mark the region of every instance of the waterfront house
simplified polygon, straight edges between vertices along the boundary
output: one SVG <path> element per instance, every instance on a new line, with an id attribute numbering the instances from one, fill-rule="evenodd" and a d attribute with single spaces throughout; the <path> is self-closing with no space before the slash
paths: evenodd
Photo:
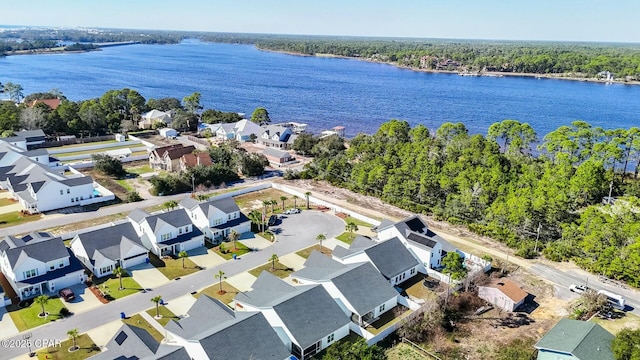
<path id="1" fill-rule="evenodd" d="M 614 360 L 614 355 L 611 346 L 614 336 L 595 322 L 588 322 L 566 319 L 562 319 L 541 338 L 535 346 L 538 351 L 537 359 L 540 360 Z"/>
<path id="2" fill-rule="evenodd" d="M 267 125 L 262 127 L 262 132 L 259 138 L 259 143 L 266 147 L 272 147 L 282 149 L 290 149 L 294 142 L 297 135 L 293 134 L 293 131 L 289 128 L 284 127 L 276 125 Z"/>
<path id="3" fill-rule="evenodd" d="M 146 330 L 137 326 L 123 323 L 113 336 L 100 352 L 95 355 L 90 357 L 91 360 L 136 359 L 178 360 L 191 360 L 195 359 L 189 355 L 184 347 L 165 344 L 158 341 Z"/>
<path id="4" fill-rule="evenodd" d="M 171 114 L 169 112 L 165 112 L 158 110 L 154 109 L 150 111 L 142 114 L 138 126 L 141 129 L 152 129 L 155 123 L 164 124 L 163 128 L 164 127 L 172 124 Z"/>
<path id="5" fill-rule="evenodd" d="M 455 248 L 429 230 L 427 224 L 422 221 L 419 216 L 415 215 L 394 223 L 384 219 L 377 229 L 378 235 L 378 239 L 382 241 L 393 238 L 398 238 L 417 259 L 422 263 L 421 272 L 426 273 L 428 269 L 432 269 L 441 267 L 441 259 L 447 253 L 443 251 L 443 244 L 446 244 L 449 251 L 455 251 Z"/>
<path id="6" fill-rule="evenodd" d="M 65 287 L 83 283 L 86 279 L 83 266 L 70 250 L 66 248 L 61 238 L 55 237 L 48 233 L 42 232 L 34 232 L 22 237 L 8 236 L 0 241 L 0 269 L 15 292 L 21 300 L 47 293 L 53 293 Z"/>
<path id="7" fill-rule="evenodd" d="M 237 122 L 233 123 L 206 124 L 206 127 L 210 129 L 215 135 L 218 140 L 229 140 L 234 139 L 240 142 L 247 142 L 257 138 L 262 134 L 263 130 L 260 126 L 246 119 L 244 119 Z"/>
<path id="8" fill-rule="evenodd" d="M 169 255 L 177 255 L 179 252 L 191 250 L 199 247 L 204 246 L 204 235 L 200 229 L 192 223 L 187 213 L 184 209 L 179 209 L 152 215 L 140 209 L 136 209 L 129 214 L 128 218 L 135 230 L 144 246 L 158 257 Z"/>
<path id="9" fill-rule="evenodd" d="M 488 284 L 478 287 L 478 296 L 497 307 L 510 312 L 514 311 L 525 302 L 528 293 L 525 291 L 513 281 L 507 278 L 500 278 L 498 279 L 494 279 Z"/>
<path id="10" fill-rule="evenodd" d="M 52 110 L 56 110 L 59 105 L 61 104 L 61 100 L 59 98 L 55 98 L 53 99 L 37 99 L 32 101 L 27 104 L 28 107 L 32 108 L 39 104 L 43 104 L 50 108 Z"/>
<path id="11" fill-rule="evenodd" d="M 247 311 L 261 311 L 271 326 L 285 343 L 287 347 L 296 358 L 306 360 L 349 334 L 350 319 L 336 303 L 322 285 L 313 285 L 293 286 L 264 270 L 253 284 L 251 291 L 238 293 L 234 300 L 237 309 Z"/>
<path id="12" fill-rule="evenodd" d="M 181 171 L 185 171 L 190 168 L 198 166 L 205 166 L 212 165 L 212 161 L 209 153 L 205 152 L 194 153 L 184 154 L 179 160 L 179 166 Z"/>
<path id="13" fill-rule="evenodd" d="M 171 320 L 165 327 L 168 344 L 184 347 L 192 359 L 220 359 L 231 360 L 264 359 L 284 360 L 290 358 L 290 353 L 282 341 L 261 312 L 235 312 L 226 305 L 203 294 L 196 301 L 187 312 L 187 316 L 177 320 Z M 248 345 L 247 338 L 248 334 L 255 340 Z"/>
<path id="14" fill-rule="evenodd" d="M 217 244 L 225 238 L 233 231 L 242 234 L 251 231 L 251 222 L 240 210 L 234 199 L 229 197 L 200 202 L 192 198 L 187 197 L 179 202 L 179 207 L 185 210 L 191 220 L 205 235 L 212 243 Z"/>
<path id="15" fill-rule="evenodd" d="M 118 267 L 126 269 L 136 265 L 144 263 L 148 258 L 148 251 L 141 241 L 131 222 L 126 222 L 116 225 L 110 226 L 95 230 L 78 233 L 72 240 L 70 244 L 70 248 L 78 259 L 97 277 L 102 277 L 112 274 L 113 270 Z"/>
<path id="16" fill-rule="evenodd" d="M 273 164 L 280 165 L 293 160 L 293 157 L 288 152 L 280 150 L 276 148 L 265 148 L 261 153 L 266 157 L 269 162 Z"/>
<path id="17" fill-rule="evenodd" d="M 180 170 L 180 159 L 183 155 L 193 153 L 196 147 L 192 145 L 184 146 L 181 144 L 176 144 L 157 148 L 156 148 L 149 153 L 149 163 L 150 167 L 157 170 L 176 171 Z"/>

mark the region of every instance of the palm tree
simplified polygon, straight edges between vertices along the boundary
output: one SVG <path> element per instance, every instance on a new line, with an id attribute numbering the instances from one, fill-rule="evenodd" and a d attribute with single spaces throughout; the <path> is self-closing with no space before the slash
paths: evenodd
<path id="1" fill-rule="evenodd" d="M 162 301 L 162 297 L 159 295 L 152 298 L 151 297 L 151 302 L 155 303 L 156 307 L 156 318 L 160 318 L 159 311 L 159 303 Z"/>
<path id="2" fill-rule="evenodd" d="M 279 258 L 278 258 L 277 254 L 274 253 L 269 259 L 272 263 L 272 271 L 275 271 L 275 262 L 278 261 Z"/>
<path id="3" fill-rule="evenodd" d="M 267 207 L 271 204 L 270 200 L 263 200 L 264 212 L 263 210 L 262 219 L 262 232 L 264 232 L 264 227 L 266 219 Z"/>
<path id="4" fill-rule="evenodd" d="M 317 242 L 318 240 L 320 244 L 320 250 L 321 254 L 323 252 L 322 241 L 326 240 L 326 236 L 323 234 L 318 234 L 316 238 Z"/>
<path id="5" fill-rule="evenodd" d="M 174 200 L 170 200 L 164 203 L 163 204 L 163 205 L 167 210 L 168 211 L 175 209 L 178 205 L 178 202 Z"/>
<path id="6" fill-rule="evenodd" d="M 311 194 L 312 193 L 308 191 L 306 193 L 305 191 L 306 200 L 306 204 L 308 210 L 310 208 L 309 203 L 309 199 Z"/>
<path id="7" fill-rule="evenodd" d="M 73 340 L 73 345 L 69 350 L 69 351 L 73 351 L 78 350 L 78 348 L 76 340 L 79 335 L 77 327 L 68 331 L 67 332 L 68 337 Z"/>
<path id="8" fill-rule="evenodd" d="M 42 312 L 38 315 L 42 317 L 43 317 L 46 315 L 45 310 L 45 305 L 49 304 L 48 303 L 49 297 L 46 295 L 40 295 L 34 299 L 34 303 L 41 306 L 41 308 Z"/>
<path id="9" fill-rule="evenodd" d="M 185 259 L 189 256 L 187 252 L 183 250 L 178 253 L 178 257 L 181 258 L 182 258 L 182 264 L 183 270 L 185 267 Z"/>
<path id="10" fill-rule="evenodd" d="M 219 279 L 219 287 L 220 289 L 218 293 L 220 294 L 224 294 L 225 292 L 222 288 L 222 283 L 223 279 L 226 279 L 225 274 L 222 270 L 219 270 L 217 274 L 215 274 L 215 278 L 218 279 Z"/>
<path id="11" fill-rule="evenodd" d="M 292 197 L 294 201 L 294 208 L 297 208 L 297 199 L 300 198 L 296 195 L 293 195 Z"/>
<path id="12" fill-rule="evenodd" d="M 278 203 L 277 200 L 270 200 L 271 210 L 271 214 L 273 215 L 275 211 L 275 207 Z"/>
<path id="13" fill-rule="evenodd" d="M 252 210 L 248 215 L 248 217 L 251 221 L 253 223 L 260 229 L 261 220 L 262 218 L 262 214 L 257 210 Z"/>
<path id="14" fill-rule="evenodd" d="M 118 277 L 120 286 L 118 290 L 123 290 L 122 277 L 127 275 L 127 271 L 119 266 L 113 270 L 113 274 Z"/>
<path id="15" fill-rule="evenodd" d="M 284 212 L 285 208 L 285 202 L 287 199 L 287 197 L 283 196 L 281 196 L 280 199 L 282 202 L 282 209 Z"/>
<path id="16" fill-rule="evenodd" d="M 354 223 L 356 222 L 350 221 L 352 222 L 348 222 L 346 226 L 346 230 L 350 232 L 350 239 L 353 240 L 353 233 L 354 231 L 358 231 L 358 226 Z"/>
<path id="17" fill-rule="evenodd" d="M 240 235 L 237 231 L 233 230 L 232 230 L 229 235 L 229 240 L 233 242 L 234 250 L 237 250 L 236 243 L 237 240 L 239 239 Z"/>

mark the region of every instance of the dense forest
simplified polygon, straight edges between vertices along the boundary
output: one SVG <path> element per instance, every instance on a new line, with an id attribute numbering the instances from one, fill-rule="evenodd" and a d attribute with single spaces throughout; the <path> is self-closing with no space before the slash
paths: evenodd
<path id="1" fill-rule="evenodd" d="M 529 258 L 537 256 L 539 251 L 553 261 L 573 260 L 585 269 L 627 282 L 636 287 L 640 285 L 640 183 L 637 179 L 640 156 L 640 128 L 604 130 L 580 121 L 559 128 L 543 137 L 538 148 L 539 156 L 533 156 L 532 146 L 539 137 L 530 126 L 511 119 L 490 126 L 487 136 L 470 135 L 462 123 L 445 123 L 433 133 L 421 124 L 413 128 L 403 121 L 393 120 L 383 124 L 374 135 L 360 134 L 351 140 L 347 149 L 324 142 L 316 143 L 307 137 L 299 138 L 296 149 L 316 154 L 316 159 L 296 176 L 319 179 L 365 194 L 377 196 L 387 202 L 417 213 L 430 214 L 438 219 L 468 226 L 473 231 L 499 240 L 516 249 L 518 255 Z M 600 205 L 611 189 L 616 200 L 613 205 Z M 539 241 L 535 240 L 539 230 Z"/>

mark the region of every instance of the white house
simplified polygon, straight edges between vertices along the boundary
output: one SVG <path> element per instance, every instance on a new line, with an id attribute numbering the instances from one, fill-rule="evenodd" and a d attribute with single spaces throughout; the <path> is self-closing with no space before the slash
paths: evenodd
<path id="1" fill-rule="evenodd" d="M 347 316 L 356 324 L 361 327 L 374 322 L 384 313 L 397 307 L 399 294 L 370 262 L 366 262 L 346 265 L 336 261 L 314 250 L 304 264 L 304 268 L 295 272 L 291 276 L 294 282 L 305 285 L 314 284 L 321 284 L 333 298 Z"/>
<path id="2" fill-rule="evenodd" d="M 178 135 L 178 131 L 174 129 L 166 127 L 164 128 L 158 130 L 158 131 L 161 137 L 167 138 L 171 138 L 179 136 Z"/>
<path id="3" fill-rule="evenodd" d="M 180 201 L 179 207 L 185 210 L 193 223 L 204 233 L 206 238 L 216 243 L 229 236 L 232 230 L 242 234 L 251 231 L 251 221 L 242 213 L 232 197 L 229 197 L 201 202 L 187 197 Z"/>
<path id="4" fill-rule="evenodd" d="M 116 267 L 120 267 L 126 269 L 136 265 L 144 263 L 148 258 L 148 250 L 142 243 L 137 233 L 130 222 L 115 225 L 96 230 L 79 233 L 73 238 L 70 244 L 71 249 L 77 258 L 97 277 L 101 277 L 111 274 Z"/>
<path id="5" fill-rule="evenodd" d="M 20 299 L 24 299 L 47 293 L 53 293 L 63 288 L 84 282 L 86 278 L 83 266 L 65 246 L 61 238 L 54 238 L 49 233 L 35 232 L 20 238 L 12 236 L 5 237 L 0 243 L 0 269 Z"/>
<path id="6" fill-rule="evenodd" d="M 236 309 L 247 311 L 260 311 L 293 355 L 300 359 L 309 359 L 318 352 L 348 335 L 350 323 L 349 318 L 337 304 L 329 293 L 320 285 L 314 285 L 292 286 L 268 272 L 264 271 L 257 279 L 252 286 L 252 290 L 237 294 L 234 300 Z"/>
<path id="7" fill-rule="evenodd" d="M 157 340 L 145 329 L 131 324 L 122 324 L 105 346 L 101 347 L 101 351 L 90 357 L 93 360 L 134 359 L 182 360 L 190 360 L 194 359 L 189 355 L 184 347 L 178 346 L 173 346 Z"/>
<path id="8" fill-rule="evenodd" d="M 220 359 L 231 360 L 264 359 L 284 360 L 290 358 L 290 353 L 262 313 L 258 312 L 235 312 L 226 305 L 203 294 L 195 302 L 187 312 L 187 316 L 177 320 L 171 320 L 165 327 L 167 339 L 166 344 L 184 347 L 192 359 Z M 255 340 L 248 346 L 247 337 L 248 333 Z"/>
<path id="9" fill-rule="evenodd" d="M 15 132 L 13 137 L 2 138 L 2 140 L 13 145 L 18 147 L 24 150 L 30 150 L 33 146 L 43 144 L 46 140 L 46 135 L 42 129 L 37 129 L 35 130 L 24 130 Z"/>
<path id="10" fill-rule="evenodd" d="M 283 149 L 289 149 L 292 147 L 293 143 L 297 137 L 290 128 L 288 128 L 276 125 L 267 125 L 262 127 L 262 132 L 259 138 L 261 144 L 267 147 L 273 147 Z"/>
<path id="11" fill-rule="evenodd" d="M 154 109 L 141 115 L 141 118 L 137 126 L 141 129 L 152 129 L 155 123 L 161 123 L 166 126 L 172 123 L 171 113 L 165 112 L 158 110 Z"/>
<path id="12" fill-rule="evenodd" d="M 204 235 L 202 231 L 192 223 L 187 213 L 184 209 L 179 209 L 158 214 L 153 215 L 149 214 L 142 210 L 137 209 L 130 213 L 128 217 L 143 245 L 152 252 L 159 257 L 172 254 L 176 255 L 181 251 L 186 251 L 204 246 Z"/>
<path id="13" fill-rule="evenodd" d="M 498 279 L 494 279 L 488 284 L 478 287 L 478 296 L 492 304 L 504 310 L 512 312 L 525 302 L 528 293 L 515 283 L 509 279 L 505 278 L 500 278 Z"/>
<path id="14" fill-rule="evenodd" d="M 219 140 L 227 140 L 234 139 L 240 142 L 245 142 L 249 141 L 253 138 L 259 138 L 263 131 L 262 127 L 246 119 L 233 123 L 205 124 L 206 128 L 209 128 Z"/>
<path id="15" fill-rule="evenodd" d="M 428 229 L 427 225 L 421 220 L 419 216 L 415 215 L 395 223 L 385 220 L 377 227 L 379 241 L 383 241 L 397 237 L 422 264 L 420 271 L 426 274 L 428 269 L 433 269 L 440 268 L 442 257 L 449 251 L 455 251 L 455 247 L 451 246 L 450 244 Z M 443 245 L 448 248 L 444 251 Z"/>
<path id="16" fill-rule="evenodd" d="M 402 283 L 418 274 L 421 265 L 418 261 L 397 237 L 385 241 L 375 242 L 363 236 L 357 236 L 347 249 L 339 245 L 333 250 L 332 255 L 333 259 L 345 264 L 353 264 L 363 262 L 371 262 L 378 270 L 393 286 Z"/>

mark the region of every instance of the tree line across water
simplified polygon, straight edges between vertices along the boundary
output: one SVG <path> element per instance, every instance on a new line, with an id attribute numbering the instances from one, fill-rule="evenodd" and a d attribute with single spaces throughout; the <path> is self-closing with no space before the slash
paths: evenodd
<path id="1" fill-rule="evenodd" d="M 605 130 L 580 121 L 559 128 L 543 137 L 538 147 L 539 155 L 533 156 L 532 144 L 539 138 L 528 124 L 513 120 L 507 120 L 491 125 L 487 135 L 470 135 L 463 123 L 445 123 L 433 133 L 422 124 L 412 128 L 404 121 L 394 120 L 383 124 L 374 135 L 359 134 L 349 142 L 348 150 L 334 145 L 320 148 L 312 143 L 300 150 L 302 140 L 298 141 L 298 151 L 311 151 L 317 158 L 296 176 L 322 180 L 364 194 L 376 196 L 387 202 L 417 213 L 430 214 L 437 219 L 468 226 L 474 232 L 492 237 L 516 249 L 518 255 L 529 258 L 541 254 L 554 261 L 572 260 L 585 269 L 617 279 L 623 280 L 636 287 L 640 285 L 640 183 L 637 179 L 640 159 L 640 128 Z M 600 205 L 610 192 L 618 200 L 612 205 Z"/>

